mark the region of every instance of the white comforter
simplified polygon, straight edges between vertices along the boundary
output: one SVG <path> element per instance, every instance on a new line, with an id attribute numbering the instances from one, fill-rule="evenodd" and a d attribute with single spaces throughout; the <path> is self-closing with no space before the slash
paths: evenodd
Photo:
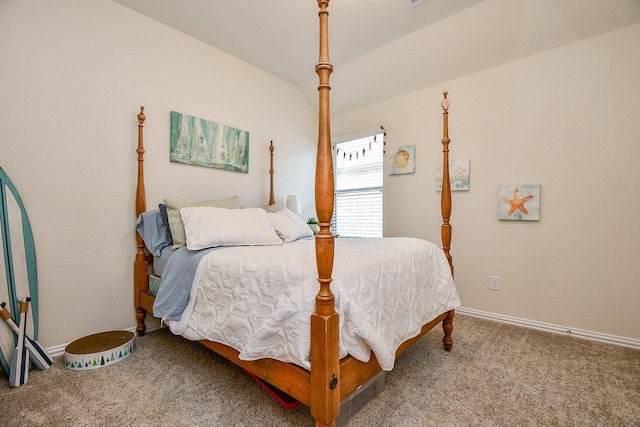
<path id="1" fill-rule="evenodd" d="M 194 340 L 206 339 L 226 344 L 238 350 L 242 360 L 272 358 L 310 369 L 310 317 L 314 310 L 315 298 L 319 288 L 315 260 L 315 243 L 312 239 L 266 247 L 230 247 L 207 254 L 199 264 L 187 307 L 180 320 L 167 322 L 173 332 Z M 389 371 L 393 368 L 396 350 L 401 343 L 418 334 L 422 326 L 440 314 L 461 305 L 447 261 L 440 247 L 423 240 L 407 238 L 361 239 L 339 238 L 335 242 L 335 259 L 331 286 L 340 320 L 340 358 L 349 354 L 360 361 L 367 362 L 373 349 L 382 368 Z"/>

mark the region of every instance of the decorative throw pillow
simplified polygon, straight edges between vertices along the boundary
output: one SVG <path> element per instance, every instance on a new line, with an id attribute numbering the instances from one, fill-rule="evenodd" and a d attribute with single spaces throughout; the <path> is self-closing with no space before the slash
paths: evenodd
<path id="1" fill-rule="evenodd" d="M 272 226 L 278 233 L 280 235 L 284 242 L 292 242 L 304 237 L 310 237 L 314 235 L 312 231 L 305 221 L 289 209 L 285 208 L 274 213 L 267 213 L 267 217 Z"/>
<path id="2" fill-rule="evenodd" d="M 173 249 L 176 249 L 186 244 L 186 237 L 180 214 L 180 209 L 187 207 L 200 206 L 215 207 L 233 209 L 240 209 L 240 204 L 239 197 L 236 196 L 224 199 L 210 200 L 190 203 L 169 199 L 164 199 L 164 203 L 166 204 L 169 223 L 173 241 Z"/>
<path id="3" fill-rule="evenodd" d="M 186 237 L 186 245 L 189 250 L 196 250 L 219 246 L 236 246 L 245 245 L 249 246 L 266 245 L 278 245 L 283 243 L 267 219 L 267 213 L 261 208 L 232 209 L 209 207 L 187 207 L 180 210 Z"/>
<path id="4" fill-rule="evenodd" d="M 169 222 L 167 210 L 167 206 L 163 203 L 162 203 L 158 205 L 158 207 L 162 221 L 165 227 L 166 234 L 166 238 L 169 243 L 170 246 L 174 245 L 173 244 Z"/>
<path id="5" fill-rule="evenodd" d="M 275 213 L 280 211 L 287 208 L 286 207 L 284 204 L 278 202 L 271 205 L 266 208 L 265 209 L 266 212 L 271 213 Z"/>

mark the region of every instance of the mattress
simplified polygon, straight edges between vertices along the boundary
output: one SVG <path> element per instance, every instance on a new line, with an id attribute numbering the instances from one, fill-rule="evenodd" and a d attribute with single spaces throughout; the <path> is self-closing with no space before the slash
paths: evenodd
<path id="1" fill-rule="evenodd" d="M 187 305 L 175 321 L 154 310 L 154 314 L 163 318 L 173 332 L 192 340 L 210 340 L 225 344 L 237 350 L 241 360 L 272 358 L 309 369 L 310 317 L 313 312 L 318 288 L 314 238 L 275 246 L 228 247 L 206 252 L 199 261 L 188 291 Z M 335 296 L 340 328 L 340 358 L 349 354 L 363 362 L 368 362 L 372 350 L 384 370 L 392 370 L 396 351 L 400 344 L 419 333 L 423 325 L 439 315 L 461 305 L 447 259 L 439 247 L 427 241 L 411 238 L 386 238 L 378 239 L 338 238 L 335 242 L 335 257 L 331 288 Z M 159 296 L 170 288 L 163 278 Z M 171 260 L 165 269 L 165 275 L 170 268 Z"/>

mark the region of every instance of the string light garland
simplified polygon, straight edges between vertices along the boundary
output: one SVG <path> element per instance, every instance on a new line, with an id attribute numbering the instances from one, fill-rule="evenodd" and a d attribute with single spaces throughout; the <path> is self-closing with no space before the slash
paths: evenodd
<path id="1" fill-rule="evenodd" d="M 386 154 L 386 132 L 383 126 L 380 126 L 379 129 L 380 132 L 376 132 L 373 136 L 373 140 L 368 140 L 368 148 L 366 144 L 362 149 L 358 149 L 353 151 L 347 151 L 339 147 L 334 146 L 335 153 L 336 157 L 341 155 L 343 160 L 348 159 L 350 161 L 358 160 L 365 157 L 367 152 L 372 150 L 372 144 L 378 143 L 377 137 L 381 132 L 383 136 L 383 148 L 382 152 L 384 157 Z"/>
<path id="2" fill-rule="evenodd" d="M 385 130 L 383 126 L 380 127 L 383 132 L 383 157 L 386 156 L 387 135 Z"/>

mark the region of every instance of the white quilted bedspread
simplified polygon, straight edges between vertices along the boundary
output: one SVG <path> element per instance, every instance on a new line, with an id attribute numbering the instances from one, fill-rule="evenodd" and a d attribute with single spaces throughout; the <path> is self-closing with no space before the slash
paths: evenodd
<path id="1" fill-rule="evenodd" d="M 310 322 L 318 289 L 314 239 L 266 247 L 232 247 L 211 252 L 204 257 L 198 267 L 187 308 L 179 321 L 167 321 L 173 332 L 194 340 L 205 339 L 223 343 L 239 350 L 241 360 L 254 360 L 267 357 L 296 364 L 309 370 Z M 335 240 L 335 260 L 331 288 L 336 298 L 336 310 L 340 317 L 340 358 L 349 354 L 363 362 L 368 361 L 372 349 L 384 371 L 394 367 L 396 349 L 401 343 L 418 334 L 422 326 L 440 314 L 460 305 L 447 260 L 439 247 L 427 241 L 409 238 L 359 239 L 339 238 Z"/>

